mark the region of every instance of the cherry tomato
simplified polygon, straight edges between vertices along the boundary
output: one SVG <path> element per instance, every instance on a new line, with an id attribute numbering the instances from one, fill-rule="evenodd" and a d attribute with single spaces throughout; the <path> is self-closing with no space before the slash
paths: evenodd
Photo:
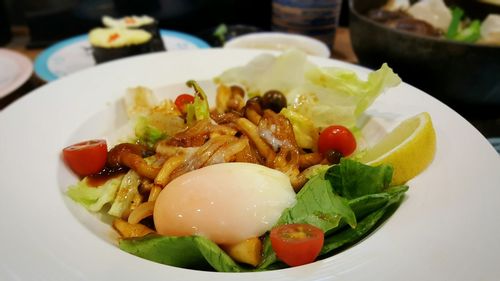
<path id="1" fill-rule="evenodd" d="M 90 140 L 74 144 L 63 149 L 63 157 L 68 166 L 78 175 L 82 177 L 97 173 L 103 169 L 105 165 L 107 158 L 107 145 L 105 140 Z"/>
<path id="2" fill-rule="evenodd" d="M 339 125 L 334 125 L 326 128 L 321 132 L 318 141 L 318 150 L 321 154 L 326 155 L 327 151 L 334 150 L 341 153 L 344 157 L 348 156 L 354 152 L 356 148 L 356 140 L 354 136 L 349 129 L 343 126 Z"/>
<path id="3" fill-rule="evenodd" d="M 184 113 L 185 112 L 185 108 L 187 104 L 190 104 L 194 102 L 194 96 L 187 94 L 180 94 L 175 100 L 175 104 L 179 110 L 180 111 Z"/>
<path id="4" fill-rule="evenodd" d="M 306 224 L 289 224 L 285 225 L 282 225 L 272 229 L 270 234 L 271 244 L 278 258 L 288 265 L 291 266 L 297 266 L 313 262 L 320 252 L 324 242 L 324 234 L 322 230 L 312 225 Z"/>

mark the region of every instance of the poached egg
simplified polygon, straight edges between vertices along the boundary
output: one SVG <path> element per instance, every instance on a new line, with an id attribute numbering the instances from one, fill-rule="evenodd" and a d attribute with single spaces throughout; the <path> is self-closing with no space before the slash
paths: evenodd
<path id="1" fill-rule="evenodd" d="M 175 179 L 165 186 L 156 201 L 154 209 L 154 223 L 159 234 L 171 236 L 181 236 L 198 235 L 203 236 L 218 244 L 234 244 L 249 238 L 261 236 L 276 223 L 284 209 L 293 206 L 296 201 L 295 193 L 287 175 L 276 170 L 261 165 L 246 163 L 223 163 L 205 167 L 185 174 Z"/>

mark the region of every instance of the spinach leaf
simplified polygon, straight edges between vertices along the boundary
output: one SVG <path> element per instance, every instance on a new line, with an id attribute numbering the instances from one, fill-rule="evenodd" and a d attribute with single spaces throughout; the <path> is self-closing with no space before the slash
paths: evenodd
<path id="1" fill-rule="evenodd" d="M 216 244 L 210 240 L 201 236 L 197 236 L 194 240 L 200 251 L 206 260 L 216 271 L 223 272 L 239 272 L 246 271 L 243 267 L 239 265 L 228 255 Z"/>
<path id="2" fill-rule="evenodd" d="M 287 209 L 283 212 L 276 225 L 299 223 L 305 223 L 313 225 L 320 228 L 325 232 L 339 225 L 342 218 L 352 227 L 356 227 L 356 219 L 355 215 L 349 206 L 348 201 L 333 192 L 330 182 L 321 175 L 317 175 L 309 180 L 300 191 L 297 195 L 297 203 L 292 207 Z"/>
<path id="3" fill-rule="evenodd" d="M 388 187 L 391 181 L 393 172 L 393 168 L 388 165 L 382 165 L 374 167 L 362 164 L 353 160 L 343 158 L 338 165 L 334 165 L 326 171 L 325 178 L 330 181 L 335 192 L 341 196 L 348 199 L 352 199 L 370 194 L 379 193 Z"/>
<path id="4" fill-rule="evenodd" d="M 278 261 L 277 257 L 272 247 L 269 235 L 266 235 L 266 236 L 263 242 L 263 258 L 259 266 L 258 265 L 258 269 L 268 269 L 270 266 Z"/>
<path id="5" fill-rule="evenodd" d="M 218 271 L 233 272 L 239 272 L 247 270 L 240 266 L 212 241 L 206 238 L 199 236 L 187 236 L 181 237 L 163 236 L 155 234 L 151 234 L 143 237 L 124 239 L 119 242 L 120 249 L 140 257 L 163 264 L 185 268 L 204 270 L 212 270 L 212 268 Z"/>
<path id="6" fill-rule="evenodd" d="M 408 190 L 408 186 L 404 185 L 392 187 L 383 192 L 374 194 L 370 194 L 350 200 L 349 205 L 354 212 L 358 220 L 362 218 L 380 208 L 388 204 L 392 204 L 394 200 L 399 200 L 400 196 Z"/>
<path id="7" fill-rule="evenodd" d="M 325 239 L 323 247 L 319 255 L 323 255 L 330 252 L 335 249 L 340 247 L 348 243 L 354 242 L 368 233 L 371 229 L 379 220 L 385 214 L 387 206 L 372 213 L 359 222 L 357 227 L 354 229 L 349 228 L 341 232 L 331 236 Z"/>
<path id="8" fill-rule="evenodd" d="M 118 246 L 123 250 L 137 256 L 160 263 L 179 267 L 188 268 L 194 266 L 208 267 L 207 263 L 194 241 L 194 237 L 189 236 L 183 237 L 169 237 L 152 234 L 143 237 L 137 238 L 121 239 Z"/>
<path id="9" fill-rule="evenodd" d="M 324 255 L 331 252 L 333 250 L 345 245 L 354 243 L 369 233 L 380 221 L 388 211 L 393 205 L 402 201 L 404 193 L 407 189 L 406 186 L 401 186 L 402 188 L 398 188 L 395 192 L 390 194 L 388 200 L 387 204 L 383 207 L 371 213 L 358 222 L 357 228 L 346 228 L 342 231 L 328 237 L 325 237 L 324 245 L 319 255 Z M 405 189 L 402 187 L 406 187 Z"/>

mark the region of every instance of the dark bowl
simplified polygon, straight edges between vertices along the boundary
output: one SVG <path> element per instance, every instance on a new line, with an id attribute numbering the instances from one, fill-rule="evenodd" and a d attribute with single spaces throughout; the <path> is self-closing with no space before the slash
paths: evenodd
<path id="1" fill-rule="evenodd" d="M 463 43 L 423 36 L 389 28 L 364 16 L 369 10 L 381 7 L 388 0 L 350 0 L 350 29 L 353 48 L 361 64 L 373 68 L 378 68 L 383 62 L 387 62 L 404 81 L 421 89 L 453 107 L 458 110 L 471 111 L 477 113 L 494 112 L 499 118 L 500 114 L 500 47 L 496 46 Z"/>

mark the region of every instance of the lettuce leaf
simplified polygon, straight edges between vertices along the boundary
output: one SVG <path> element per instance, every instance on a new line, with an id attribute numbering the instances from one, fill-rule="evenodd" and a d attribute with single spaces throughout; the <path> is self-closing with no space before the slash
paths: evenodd
<path id="1" fill-rule="evenodd" d="M 139 116 L 137 120 L 135 127 L 135 134 L 139 142 L 144 144 L 150 147 L 152 147 L 159 141 L 166 138 L 166 134 L 159 129 L 154 126 L 149 122 L 148 118 L 144 116 Z"/>
<path id="2" fill-rule="evenodd" d="M 110 179 L 106 181 L 103 185 L 97 187 L 89 186 L 87 183 L 86 178 L 80 181 L 74 186 L 70 186 L 66 193 L 74 201 L 79 203 L 92 212 L 97 212 L 101 210 L 105 204 L 110 203 L 113 201 L 116 195 L 117 191 L 122 179 L 122 176 L 118 176 Z"/>
<path id="3" fill-rule="evenodd" d="M 306 72 L 307 83 L 303 85 L 303 89 L 299 89 L 293 92 L 293 108 L 311 119 L 315 125 L 321 128 L 326 127 L 332 124 L 339 124 L 350 128 L 355 126 L 358 119 L 361 115 L 373 102 L 380 94 L 389 88 L 397 86 L 402 80 L 392 70 L 388 65 L 384 63 L 379 70 L 374 71 L 369 74 L 366 81 L 360 79 L 354 71 L 337 68 L 313 68 Z"/>
<path id="4" fill-rule="evenodd" d="M 370 73 L 366 81 L 359 78 L 354 71 L 346 70 L 333 67 L 319 67 L 309 62 L 305 54 L 297 50 L 291 49 L 276 57 L 268 54 L 257 57 L 245 66 L 238 67 L 227 70 L 214 80 L 219 83 L 230 84 L 241 84 L 252 95 L 261 95 L 269 90 L 279 90 L 286 96 L 288 103 L 288 108 L 299 113 L 311 120 L 316 127 L 323 128 L 333 124 L 339 124 L 350 128 L 355 126 L 358 118 L 373 102 L 377 96 L 386 90 L 399 84 L 401 80 L 386 63 L 378 70 Z M 297 138 L 301 138 L 299 132 Z"/>
<path id="5" fill-rule="evenodd" d="M 188 126 L 196 121 L 207 119 L 210 118 L 208 99 L 203 89 L 199 86 L 197 82 L 193 80 L 189 80 L 186 84 L 190 87 L 193 87 L 195 91 L 194 102 L 186 106 L 187 115 L 186 119 L 187 119 Z"/>
<path id="6" fill-rule="evenodd" d="M 108 213 L 109 214 L 116 217 L 121 217 L 124 213 L 130 206 L 135 195 L 139 193 L 138 189 L 140 182 L 140 176 L 133 170 L 129 170 L 123 177 L 120 183 L 120 185 L 115 198 Z"/>
<path id="7" fill-rule="evenodd" d="M 225 71 L 215 79 L 215 83 L 230 84 L 238 84 L 244 87 L 248 92 L 250 97 L 257 95 L 261 95 L 270 90 L 278 90 L 285 94 L 301 85 L 305 80 L 304 72 L 314 65 L 308 62 L 306 54 L 295 49 L 291 49 L 276 57 L 269 54 L 263 54 L 253 59 L 247 65 L 232 68 Z"/>
<path id="8" fill-rule="evenodd" d="M 319 135 L 319 131 L 311 120 L 305 116 L 297 112 L 291 110 L 287 108 L 283 108 L 279 113 L 283 115 L 289 120 L 292 125 L 295 138 L 299 147 L 307 149 L 311 149 L 315 150 L 317 145 L 317 140 Z"/>

